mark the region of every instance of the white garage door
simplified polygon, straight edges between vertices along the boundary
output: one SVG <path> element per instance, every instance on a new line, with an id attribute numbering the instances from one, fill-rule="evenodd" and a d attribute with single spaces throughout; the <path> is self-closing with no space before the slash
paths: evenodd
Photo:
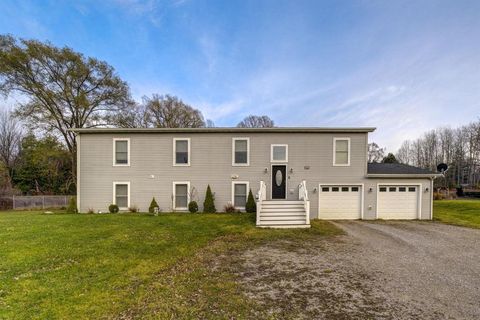
<path id="1" fill-rule="evenodd" d="M 418 219 L 419 191 L 419 186 L 381 185 L 378 190 L 378 205 L 377 214 L 379 219 Z"/>
<path id="2" fill-rule="evenodd" d="M 361 202 L 362 193 L 361 186 L 352 185 L 348 186 L 320 185 L 319 200 L 319 219 L 361 219 L 361 210 L 362 200 Z"/>

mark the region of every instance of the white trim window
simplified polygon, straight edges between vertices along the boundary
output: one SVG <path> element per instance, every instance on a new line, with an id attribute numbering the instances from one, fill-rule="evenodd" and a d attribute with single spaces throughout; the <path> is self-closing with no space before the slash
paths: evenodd
<path id="1" fill-rule="evenodd" d="M 235 208 L 241 210 L 245 210 L 246 204 L 248 198 L 249 188 L 249 182 L 247 181 L 232 181 L 232 203 Z"/>
<path id="2" fill-rule="evenodd" d="M 286 144 L 272 144 L 271 147 L 271 162 L 280 163 L 284 163 L 288 162 L 288 145 Z"/>
<path id="3" fill-rule="evenodd" d="M 128 138 L 113 138 L 113 166 L 129 166 L 130 164 L 130 139 Z"/>
<path id="4" fill-rule="evenodd" d="M 191 151 L 190 153 L 191 147 L 190 138 L 174 138 L 173 141 L 173 165 L 176 166 L 190 166 L 191 160 Z"/>
<path id="5" fill-rule="evenodd" d="M 188 210 L 188 205 L 190 201 L 190 182 L 188 181 L 178 181 L 173 182 L 173 203 L 172 205 L 174 210 L 177 210 L 184 211 Z"/>
<path id="6" fill-rule="evenodd" d="M 243 138 L 232 138 L 232 166 L 249 166 L 250 146 L 250 139 L 247 137 Z"/>
<path id="7" fill-rule="evenodd" d="M 337 137 L 333 139 L 333 165 L 336 166 L 350 166 L 350 138 L 346 137 L 337 138 Z"/>
<path id="8" fill-rule="evenodd" d="M 119 208 L 119 210 L 127 210 L 130 206 L 130 182 L 113 182 L 113 203 L 117 205 Z"/>

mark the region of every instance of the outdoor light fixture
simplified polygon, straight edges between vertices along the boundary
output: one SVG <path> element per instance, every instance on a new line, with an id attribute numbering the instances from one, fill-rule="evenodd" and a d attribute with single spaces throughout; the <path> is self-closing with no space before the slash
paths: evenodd
<path id="1" fill-rule="evenodd" d="M 266 166 L 264 169 L 264 173 L 268 173 L 268 168 Z"/>
<path id="2" fill-rule="evenodd" d="M 313 193 L 316 193 L 317 192 L 317 188 L 316 187 L 313 189 Z"/>
<path id="3" fill-rule="evenodd" d="M 427 186 L 425 189 L 425 192 L 429 192 L 429 188 Z"/>
<path id="4" fill-rule="evenodd" d="M 293 173 L 293 168 L 291 168 L 290 171 L 290 173 Z"/>
<path id="5" fill-rule="evenodd" d="M 373 192 L 373 188 L 371 186 L 369 189 L 369 192 Z"/>

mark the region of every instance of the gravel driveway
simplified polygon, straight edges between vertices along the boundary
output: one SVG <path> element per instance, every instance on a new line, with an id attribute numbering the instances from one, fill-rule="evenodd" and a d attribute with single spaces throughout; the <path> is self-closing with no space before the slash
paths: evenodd
<path id="1" fill-rule="evenodd" d="M 296 243 L 279 242 L 245 252 L 241 258 L 241 266 L 238 271 L 248 295 L 263 304 L 274 314 L 284 317 L 326 319 L 362 319 L 367 318 L 384 319 L 409 319 L 413 318 L 432 319 L 480 319 L 480 230 L 459 227 L 429 222 L 334 222 L 346 231 L 346 235 L 302 244 Z"/>

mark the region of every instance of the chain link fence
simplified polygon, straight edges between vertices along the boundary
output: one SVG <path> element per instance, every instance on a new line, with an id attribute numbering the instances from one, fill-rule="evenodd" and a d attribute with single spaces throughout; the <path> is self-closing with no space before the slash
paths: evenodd
<path id="1" fill-rule="evenodd" d="M 67 207 L 68 203 L 73 196 L 69 195 L 61 195 L 59 196 L 55 195 L 47 196 L 0 196 L 0 210 L 18 210 L 41 209 L 48 209 L 46 208 L 58 209 L 63 207 Z"/>

